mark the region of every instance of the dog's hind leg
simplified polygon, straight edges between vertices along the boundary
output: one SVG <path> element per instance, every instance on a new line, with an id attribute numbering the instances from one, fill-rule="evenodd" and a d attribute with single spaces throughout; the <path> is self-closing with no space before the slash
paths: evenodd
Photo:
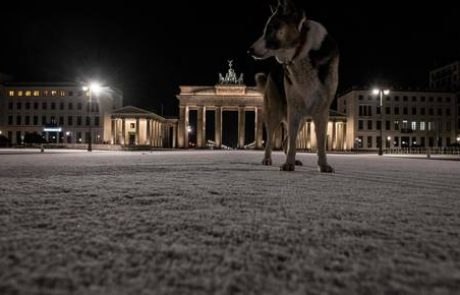
<path id="1" fill-rule="evenodd" d="M 296 148 L 297 136 L 300 124 L 301 118 L 299 113 L 297 109 L 293 106 L 288 108 L 288 125 L 287 132 L 288 136 L 287 143 L 288 141 L 286 160 L 285 164 L 282 165 L 281 168 L 282 171 L 294 171 L 296 163 Z"/>
<path id="2" fill-rule="evenodd" d="M 319 171 L 323 173 L 333 173 L 334 169 L 327 163 L 326 152 L 326 140 L 327 126 L 329 119 L 329 113 L 328 115 L 329 109 L 321 114 L 319 114 L 313 118 L 317 140 L 317 147 L 318 163 Z"/>

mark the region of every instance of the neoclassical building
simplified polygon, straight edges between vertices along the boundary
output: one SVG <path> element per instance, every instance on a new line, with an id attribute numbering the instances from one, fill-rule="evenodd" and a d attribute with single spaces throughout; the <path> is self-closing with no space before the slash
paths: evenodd
<path id="1" fill-rule="evenodd" d="M 111 123 L 106 125 L 105 134 L 110 135 L 110 142 L 112 145 L 131 146 L 140 146 L 158 148 L 176 148 L 176 139 L 177 119 L 167 119 L 152 112 L 131 106 L 125 106 L 112 112 L 110 117 Z"/>
<path id="2" fill-rule="evenodd" d="M 180 92 L 177 97 L 179 101 L 179 115 L 177 141 L 178 148 L 189 148 L 190 111 L 197 111 L 196 136 L 196 148 L 206 148 L 209 140 L 213 141 L 216 148 L 222 148 L 222 134 L 226 132 L 223 128 L 222 115 L 224 111 L 238 112 L 238 141 L 237 148 L 242 149 L 249 146 L 262 150 L 264 141 L 263 118 L 263 95 L 254 87 L 249 87 L 244 84 L 242 74 L 238 77 L 232 67 L 232 63 L 230 60 L 228 73 L 224 76 L 219 73 L 219 84 L 214 86 L 180 86 Z M 332 110 L 328 127 L 327 138 L 327 150 L 346 150 L 346 116 Z M 298 136 L 298 148 L 305 150 L 316 150 L 316 138 L 314 124 L 311 120 L 306 120 L 301 129 Z M 246 112 L 254 112 L 254 144 L 245 145 L 246 116 Z M 206 120 L 208 112 L 214 112 L 214 135 L 211 139 L 206 137 Z M 276 133 L 275 148 L 280 149 L 285 130 L 280 127 Z"/>

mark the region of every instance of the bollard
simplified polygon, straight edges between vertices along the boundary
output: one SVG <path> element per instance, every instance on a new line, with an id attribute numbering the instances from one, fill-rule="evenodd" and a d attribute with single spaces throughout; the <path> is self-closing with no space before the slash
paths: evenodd
<path id="1" fill-rule="evenodd" d="M 431 153 L 430 148 L 427 148 L 427 158 L 430 159 L 431 157 Z"/>
<path id="2" fill-rule="evenodd" d="M 41 144 L 41 148 L 40 149 L 41 153 L 44 153 L 44 146 L 45 145 Z"/>

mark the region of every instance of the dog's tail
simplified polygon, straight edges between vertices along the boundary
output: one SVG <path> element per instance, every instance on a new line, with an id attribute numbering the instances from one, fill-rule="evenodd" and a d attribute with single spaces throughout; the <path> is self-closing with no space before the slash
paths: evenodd
<path id="1" fill-rule="evenodd" d="M 260 91 L 263 95 L 265 92 L 265 88 L 267 84 L 267 75 L 264 73 L 257 73 L 255 76 L 256 85 L 259 92 Z"/>

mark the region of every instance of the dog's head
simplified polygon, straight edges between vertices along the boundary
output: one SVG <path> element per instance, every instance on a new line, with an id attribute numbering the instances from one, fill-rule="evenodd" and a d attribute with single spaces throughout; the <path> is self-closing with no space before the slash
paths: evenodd
<path id="1" fill-rule="evenodd" d="M 297 10 L 293 3 L 289 0 L 284 0 L 284 3 L 278 2 L 277 8 L 272 8 L 272 13 L 265 26 L 263 34 L 250 48 L 248 52 L 251 55 L 256 59 L 265 59 L 280 54 L 284 51 L 295 48 L 299 44 L 301 37 L 301 29 L 306 19 L 304 12 Z"/>

